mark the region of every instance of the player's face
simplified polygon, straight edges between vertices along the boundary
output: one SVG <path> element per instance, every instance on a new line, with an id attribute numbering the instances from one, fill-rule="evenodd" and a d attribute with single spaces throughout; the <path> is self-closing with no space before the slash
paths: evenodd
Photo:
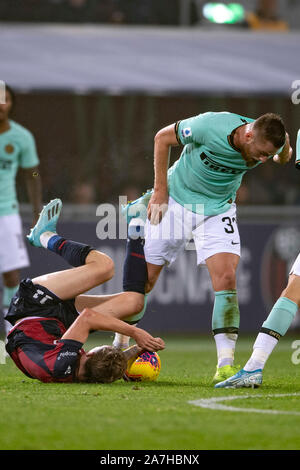
<path id="1" fill-rule="evenodd" d="M 7 119 L 10 111 L 12 107 L 12 99 L 10 94 L 7 90 L 6 92 L 5 99 L 6 102 L 4 104 L 0 104 L 0 121 L 3 121 Z"/>
<path id="2" fill-rule="evenodd" d="M 246 141 L 243 149 L 243 153 L 247 161 L 249 161 L 255 164 L 257 162 L 266 163 L 270 157 L 276 155 L 278 150 L 274 146 L 271 142 L 261 139 L 252 132 L 246 137 Z"/>
<path id="3" fill-rule="evenodd" d="M 88 358 L 88 356 L 86 353 L 82 353 L 84 354 L 81 354 L 78 361 L 78 365 L 76 373 L 76 379 L 80 382 L 84 382 L 85 380 L 85 364 Z"/>
<path id="4" fill-rule="evenodd" d="M 85 366 L 86 362 L 89 357 L 97 352 L 101 347 L 97 348 L 95 348 L 92 350 L 86 353 L 85 352 L 81 354 L 78 361 L 78 365 L 76 373 L 76 377 L 79 382 L 84 382 L 86 381 L 85 370 Z"/>

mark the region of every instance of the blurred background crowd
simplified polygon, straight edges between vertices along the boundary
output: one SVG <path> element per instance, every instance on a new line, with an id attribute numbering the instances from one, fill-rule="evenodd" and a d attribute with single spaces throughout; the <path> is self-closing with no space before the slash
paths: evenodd
<path id="1" fill-rule="evenodd" d="M 110 92 L 97 85 L 96 76 L 91 90 L 88 84 L 83 84 L 84 92 L 60 84 L 59 80 L 63 75 L 61 62 L 65 61 L 65 70 L 71 73 L 77 58 L 77 49 L 81 35 L 79 28 L 70 39 L 74 44 L 72 55 L 60 56 L 59 38 L 63 30 L 57 36 L 57 44 L 42 42 L 47 36 L 46 32 L 34 37 L 33 41 L 40 42 L 40 58 L 29 54 L 28 29 L 11 37 L 9 31 L 19 25 L 25 28 L 48 24 L 60 27 L 94 28 L 113 27 L 116 31 L 134 25 L 145 30 L 156 27 L 160 33 L 165 26 L 178 30 L 207 31 L 208 40 L 221 31 L 244 31 L 250 44 L 249 34 L 263 34 L 261 47 L 274 40 L 274 54 L 283 37 L 300 29 L 300 0 L 244 0 L 237 2 L 209 2 L 201 0 L 0 0 L 0 23 L 7 28 L 3 37 L 10 42 L 10 48 L 4 48 L 8 64 L 17 63 L 7 81 L 15 88 L 17 100 L 12 117 L 34 133 L 40 157 L 45 200 L 55 194 L 63 198 L 65 202 L 84 203 L 117 202 L 118 195 L 123 194 L 132 199 L 151 186 L 153 177 L 153 137 L 160 128 L 177 120 L 207 111 L 230 111 L 254 118 L 268 111 L 279 113 L 285 121 L 293 144 L 299 124 L 299 107 L 291 102 L 291 79 L 285 92 L 277 89 L 270 79 L 268 92 L 262 88 L 248 94 L 240 90 L 238 84 L 235 90 L 204 91 L 201 87 L 188 91 L 180 90 L 161 93 L 150 86 L 146 91 Z M 291 165 L 283 170 L 275 165 L 268 164 L 247 175 L 238 195 L 238 202 L 245 205 L 300 204 L 299 176 Z M 91 37 L 92 49 L 82 46 L 81 51 L 95 70 L 86 71 L 85 80 L 97 72 L 101 79 L 101 61 L 109 60 L 107 45 L 100 43 L 102 37 Z M 40 82 L 36 80 L 32 71 L 31 83 L 20 84 L 21 60 L 28 68 L 22 77 L 27 78 L 34 62 L 40 62 Z M 47 64 L 54 70 L 58 68 L 58 82 L 46 83 L 47 69 L 42 75 L 43 59 L 51 54 L 52 63 Z M 294 68 L 292 79 L 300 79 L 296 57 L 291 57 Z M 218 68 L 219 52 L 214 59 L 216 74 L 222 73 L 222 64 Z M 254 45 L 249 54 L 254 65 L 256 50 Z M 97 39 L 103 56 L 95 55 Z M 178 69 L 180 66 L 180 51 L 174 50 L 174 55 L 178 54 Z M 207 60 L 199 38 L 199 50 Z M 176 148 L 172 154 L 174 159 L 180 156 Z M 25 195 L 20 188 L 20 200 L 24 201 Z M 239 36 L 237 41 L 243 45 L 243 38 Z M 54 165 L 60 161 L 60 172 Z M 137 31 L 136 41 L 138 49 L 139 35 Z M 267 72 L 272 73 L 273 62 Z M 279 74 L 274 68 L 274 79 Z M 204 70 L 199 67 L 199 77 Z M 32 63 L 25 63 L 28 56 Z M 278 57 L 278 68 L 282 59 Z"/>
<path id="2" fill-rule="evenodd" d="M 205 19 L 203 12 L 203 5 L 208 3 L 204 0 L 73 0 L 2 0 L 0 4 L 0 16 L 3 21 L 74 22 L 85 22 L 127 24 L 169 25 L 192 24 L 201 24 Z M 291 23 L 295 24 L 295 15 L 289 11 L 297 6 L 298 0 L 289 0 L 285 1 L 277 0 L 244 0 L 238 2 L 245 10 L 246 14 L 242 21 L 245 26 L 256 28 L 262 27 L 285 28 Z"/>

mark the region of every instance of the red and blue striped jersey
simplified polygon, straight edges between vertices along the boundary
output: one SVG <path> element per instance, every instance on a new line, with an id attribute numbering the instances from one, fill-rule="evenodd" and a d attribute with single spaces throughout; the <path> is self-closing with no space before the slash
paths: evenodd
<path id="1" fill-rule="evenodd" d="M 74 340 L 66 340 L 60 339 L 66 330 L 62 322 L 56 318 L 34 317 L 28 317 L 19 321 L 11 330 L 8 335 L 6 348 L 11 357 L 19 369 L 30 378 L 37 379 L 43 382 L 72 382 L 76 380 L 76 373 L 79 357 L 85 352 L 82 348 L 83 344 Z"/>

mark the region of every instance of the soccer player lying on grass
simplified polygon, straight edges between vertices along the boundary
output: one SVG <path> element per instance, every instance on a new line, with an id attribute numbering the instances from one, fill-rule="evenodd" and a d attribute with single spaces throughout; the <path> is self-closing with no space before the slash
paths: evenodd
<path id="1" fill-rule="evenodd" d="M 259 333 L 253 346 L 253 352 L 250 358 L 244 367 L 236 374 L 226 380 L 215 385 L 215 388 L 228 388 L 257 387 L 262 384 L 262 372 L 267 360 L 281 337 L 285 335 L 295 316 L 300 305 L 300 253 L 291 269 L 288 283 L 281 295 L 274 305 L 269 315 L 263 324 Z"/>
<path id="2" fill-rule="evenodd" d="M 136 296 L 143 296 L 138 292 L 126 292 L 109 296 L 101 296 L 83 295 L 83 293 L 109 280 L 113 275 L 114 270 L 113 261 L 106 255 L 86 245 L 62 238 L 56 232 L 56 225 L 63 204 L 57 199 L 50 202 L 42 211 L 38 221 L 28 237 L 31 244 L 38 247 L 44 247 L 60 255 L 75 268 L 43 275 L 36 278 L 23 280 L 11 303 L 6 318 L 13 326 L 8 335 L 6 349 L 18 368 L 29 377 L 46 382 L 112 382 L 124 376 L 128 360 L 146 350 L 157 351 L 165 347 L 162 339 L 153 337 L 145 331 L 121 320 L 132 313 L 132 302 L 136 303 Z M 115 331 L 132 337 L 138 344 L 123 352 L 115 347 L 107 346 L 87 353 L 81 348 L 88 338 L 90 332 L 96 330 Z"/>

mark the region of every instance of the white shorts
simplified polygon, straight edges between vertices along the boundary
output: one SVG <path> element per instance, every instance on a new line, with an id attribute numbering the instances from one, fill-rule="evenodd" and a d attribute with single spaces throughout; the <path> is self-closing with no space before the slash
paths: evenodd
<path id="1" fill-rule="evenodd" d="M 204 216 L 188 210 L 169 196 L 169 204 L 168 209 L 161 221 L 159 225 L 151 225 L 148 218 L 145 225 L 145 247 L 144 245 L 145 258 L 148 263 L 158 265 L 171 264 L 176 258 L 179 252 L 185 248 L 190 249 L 195 249 L 197 254 L 197 264 L 205 264 L 205 260 L 215 254 L 225 252 L 232 253 L 240 256 L 240 238 L 236 220 L 236 207 L 233 203 L 231 208 L 225 213 L 214 216 Z M 194 239 L 194 244 L 189 242 Z"/>
<path id="2" fill-rule="evenodd" d="M 289 274 L 291 275 L 292 274 L 300 276 L 300 253 L 299 253 L 293 265 L 292 266 L 292 267 Z"/>
<path id="3" fill-rule="evenodd" d="M 21 219 L 19 214 L 12 214 L 10 215 L 0 216 L 0 269 L 1 273 L 4 273 L 29 266 L 29 260 L 27 250 L 24 241 Z"/>

